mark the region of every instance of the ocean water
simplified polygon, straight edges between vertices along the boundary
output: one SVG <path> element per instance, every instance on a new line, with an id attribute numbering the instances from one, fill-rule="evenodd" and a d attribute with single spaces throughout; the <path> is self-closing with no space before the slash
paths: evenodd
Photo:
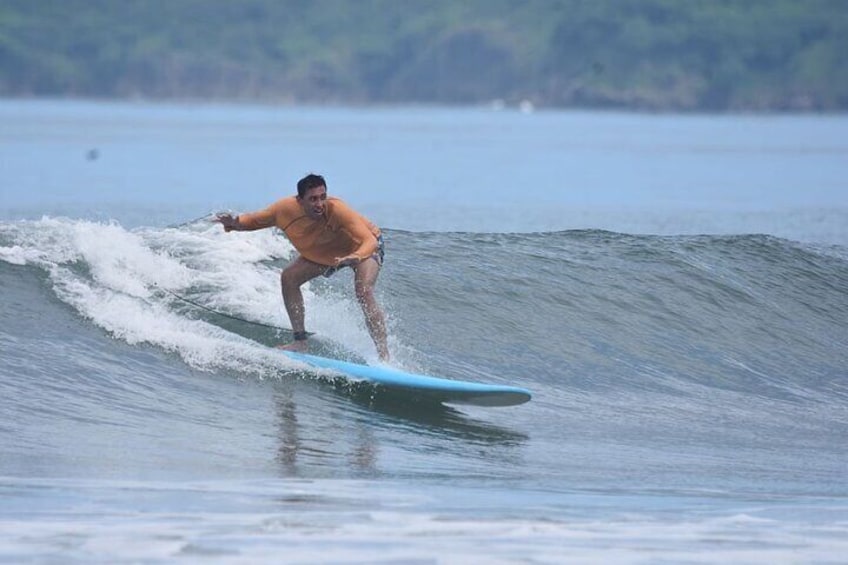
<path id="1" fill-rule="evenodd" d="M 845 563 L 848 549 L 848 118 L 841 116 L 672 116 L 418 108 L 366 109 L 4 101 L 0 111 L 0 563 L 331 562 L 444 563 Z M 253 210 L 293 191 L 295 180 L 310 170 L 326 174 L 330 189 L 385 228 L 387 259 L 377 291 L 389 317 L 393 363 L 404 368 L 455 378 L 524 386 L 535 394 L 531 403 L 509 408 L 449 407 L 423 403 L 329 375 L 307 373 L 271 347 L 290 337 L 279 293 L 279 271 L 294 254 L 289 242 L 274 230 L 226 234 L 208 219 L 213 210 Z M 348 272 L 306 288 L 307 322 L 319 353 L 377 361 L 353 295 Z"/>

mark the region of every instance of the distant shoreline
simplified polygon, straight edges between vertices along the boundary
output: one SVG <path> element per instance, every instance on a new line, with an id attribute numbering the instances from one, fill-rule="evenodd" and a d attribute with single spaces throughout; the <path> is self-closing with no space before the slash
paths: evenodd
<path id="1" fill-rule="evenodd" d="M 15 0 L 5 2 L 0 19 L 0 97 L 37 97 L 167 101 L 171 103 L 207 102 L 302 106 L 387 107 L 391 106 L 490 107 L 531 112 L 538 110 L 618 111 L 669 114 L 816 114 L 848 111 L 848 13 L 842 0 L 790 0 L 707 2 L 660 0 L 589 2 L 581 0 L 525 0 L 518 2 L 431 0 L 427 2 L 310 0 L 250 0 L 212 4 L 201 0 L 97 2 L 73 0 L 49 3 Z"/>
<path id="2" fill-rule="evenodd" d="M 579 112 L 667 116 L 847 116 L 848 109 L 799 109 L 761 108 L 719 110 L 704 108 L 682 109 L 672 107 L 658 108 L 594 106 L 565 106 L 512 103 L 504 103 L 496 100 L 488 102 L 474 103 L 413 102 L 398 101 L 394 102 L 376 101 L 369 102 L 336 100 L 330 101 L 295 101 L 269 97 L 247 98 L 239 97 L 235 98 L 169 97 L 68 96 L 0 95 L 0 103 L 13 102 L 24 102 L 102 104 L 197 106 L 229 106 L 318 109 L 332 108 L 351 109 L 477 109 L 485 111 L 528 114 L 550 112 Z"/>

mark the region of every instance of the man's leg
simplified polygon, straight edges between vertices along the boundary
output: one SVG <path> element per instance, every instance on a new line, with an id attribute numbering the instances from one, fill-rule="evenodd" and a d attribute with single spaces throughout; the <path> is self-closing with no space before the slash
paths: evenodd
<path id="1" fill-rule="evenodd" d="M 296 335 L 300 332 L 305 332 L 305 314 L 303 297 L 300 287 L 305 283 L 320 275 L 325 271 L 327 267 L 311 262 L 299 256 L 281 272 L 281 286 L 284 302 L 290 321 L 292 329 Z M 308 348 L 305 340 L 296 340 L 292 343 L 281 347 L 282 349 L 298 351 L 306 351 Z"/>
<path id="2" fill-rule="evenodd" d="M 381 268 L 376 259 L 372 257 L 361 262 L 353 267 L 355 273 L 354 278 L 356 296 L 363 310 L 367 327 L 376 347 L 381 360 L 389 361 L 385 316 L 374 295 L 374 288 Z"/>

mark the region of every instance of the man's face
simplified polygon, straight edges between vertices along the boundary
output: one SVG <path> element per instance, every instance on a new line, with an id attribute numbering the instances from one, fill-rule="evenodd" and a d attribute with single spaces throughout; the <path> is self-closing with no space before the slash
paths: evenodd
<path id="1" fill-rule="evenodd" d="M 302 198 L 298 195 L 298 199 L 306 215 L 313 219 L 318 219 L 323 216 L 326 208 L 327 190 L 325 186 L 321 185 L 307 190 Z"/>

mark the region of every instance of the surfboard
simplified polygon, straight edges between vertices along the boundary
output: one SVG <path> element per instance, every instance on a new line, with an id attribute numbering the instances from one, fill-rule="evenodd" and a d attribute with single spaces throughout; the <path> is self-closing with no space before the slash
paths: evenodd
<path id="1" fill-rule="evenodd" d="M 285 356 L 317 369 L 328 370 L 384 387 L 395 392 L 401 392 L 448 404 L 464 404 L 491 407 L 513 406 L 528 402 L 531 398 L 531 393 L 527 389 L 508 385 L 488 384 L 457 380 L 412 373 L 384 366 L 372 366 L 290 351 L 281 351 Z"/>

